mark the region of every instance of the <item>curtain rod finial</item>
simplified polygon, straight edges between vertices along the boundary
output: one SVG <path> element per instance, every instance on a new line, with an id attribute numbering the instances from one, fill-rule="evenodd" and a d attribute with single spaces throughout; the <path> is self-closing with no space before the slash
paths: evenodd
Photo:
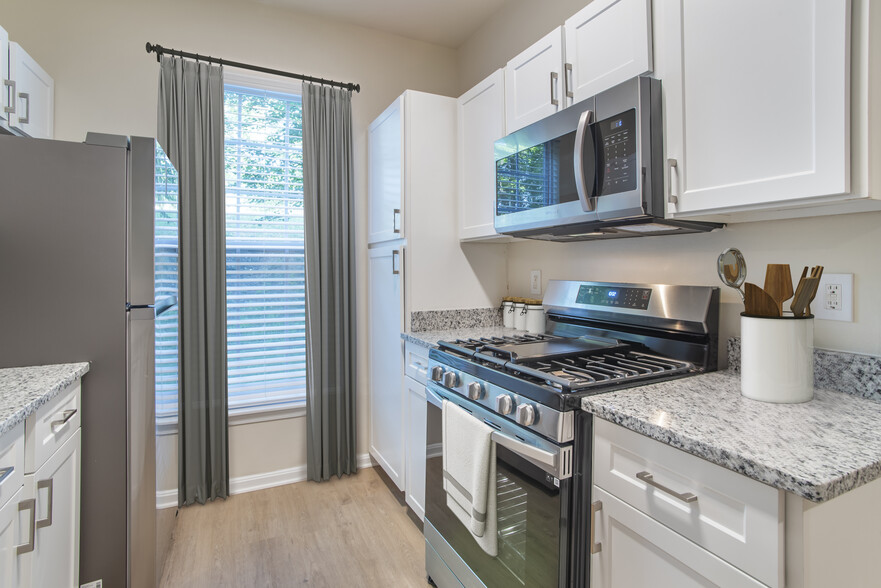
<path id="1" fill-rule="evenodd" d="M 147 53 L 151 53 L 153 50 L 153 45 L 149 42 L 147 42 L 146 45 L 146 51 Z"/>

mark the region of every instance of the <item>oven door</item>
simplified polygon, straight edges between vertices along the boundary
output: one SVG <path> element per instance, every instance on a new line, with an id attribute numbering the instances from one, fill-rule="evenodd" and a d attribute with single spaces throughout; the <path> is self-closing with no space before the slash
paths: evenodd
<path id="1" fill-rule="evenodd" d="M 427 560 L 427 569 L 432 575 L 432 568 L 450 570 L 464 586 L 544 587 L 569 585 L 569 573 L 571 471 L 564 479 L 559 479 L 560 470 L 548 464 L 550 455 L 563 457 L 571 462 L 571 446 L 558 446 L 433 383 L 426 388 L 427 406 L 427 447 L 425 536 L 428 544 L 427 557 L 442 559 L 443 566 Z M 498 556 L 490 556 L 479 546 L 468 530 L 447 506 L 447 498 L 443 488 L 442 403 L 443 397 L 455 403 L 498 431 L 499 435 L 496 445 L 496 471 Z M 440 588 L 445 588 L 442 578 L 433 578 Z"/>

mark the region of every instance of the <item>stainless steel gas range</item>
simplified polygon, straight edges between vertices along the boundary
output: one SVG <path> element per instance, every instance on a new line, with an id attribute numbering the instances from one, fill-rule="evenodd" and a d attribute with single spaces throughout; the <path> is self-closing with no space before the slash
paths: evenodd
<path id="1" fill-rule="evenodd" d="M 716 370 L 719 290 L 713 287 L 561 281 L 550 281 L 544 300 L 549 334 L 441 342 L 430 354 L 428 386 L 425 536 L 427 576 L 440 588 L 467 586 L 508 587 L 584 586 L 588 585 L 592 417 L 580 410 L 581 397 Z M 495 450 L 495 478 L 487 484 L 495 503 L 496 552 L 491 556 L 450 509 L 444 485 L 444 442 L 441 434 L 444 402 L 460 407 L 489 427 Z"/>

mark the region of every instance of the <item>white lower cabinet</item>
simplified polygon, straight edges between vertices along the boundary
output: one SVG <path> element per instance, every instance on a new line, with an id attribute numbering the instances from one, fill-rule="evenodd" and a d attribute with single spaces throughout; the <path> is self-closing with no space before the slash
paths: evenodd
<path id="1" fill-rule="evenodd" d="M 405 395 L 407 404 L 406 415 L 406 434 L 405 501 L 420 519 L 424 519 L 425 505 L 426 442 L 426 407 L 425 384 L 404 376 L 404 383 Z"/>
<path id="2" fill-rule="evenodd" d="M 29 511 L 25 503 L 26 509 L 22 512 L 19 505 L 23 502 L 24 489 L 20 488 L 10 501 L 0 508 L 0 586 L 14 588 L 25 586 L 25 580 L 22 576 L 25 568 L 22 564 L 22 556 L 16 552 L 19 545 L 26 544 L 29 540 L 28 533 Z"/>
<path id="3" fill-rule="evenodd" d="M 592 499 L 594 505 L 602 505 L 594 516 L 594 545 L 597 552 L 591 556 L 591 588 L 629 588 L 650 587 L 654 588 L 729 587 L 760 587 L 764 585 L 710 552 L 594 485 Z"/>
<path id="4" fill-rule="evenodd" d="M 6 434 L 0 441 L 0 447 L 13 446 L 21 439 L 21 452 L 0 451 L 0 472 L 14 463 L 14 470 L 0 481 L 1 496 L 7 497 L 10 491 L 14 494 L 4 503 L 0 500 L 0 588 L 50 587 L 71 588 L 79 587 L 79 537 L 81 482 L 81 430 L 79 425 L 80 385 L 77 381 L 29 416 L 24 425 Z M 11 482 L 16 487 L 7 489 L 3 486 Z M 12 477 L 16 471 L 23 475 Z"/>
<path id="5" fill-rule="evenodd" d="M 34 550 L 31 554 L 31 586 L 76 587 L 79 583 L 79 534 L 81 433 L 79 429 L 46 462 L 35 474 L 26 476 L 25 489 L 29 486 L 27 478 L 31 478 L 32 489 L 35 500 L 35 519 Z"/>

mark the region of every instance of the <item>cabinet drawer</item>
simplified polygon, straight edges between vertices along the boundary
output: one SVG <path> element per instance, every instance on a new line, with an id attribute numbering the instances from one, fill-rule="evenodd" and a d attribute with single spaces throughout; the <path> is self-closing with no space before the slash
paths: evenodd
<path id="1" fill-rule="evenodd" d="M 593 457 L 593 482 L 598 486 L 764 583 L 774 588 L 782 586 L 783 562 L 783 525 L 782 492 L 702 459 L 603 420 L 595 419 Z"/>
<path id="2" fill-rule="evenodd" d="M 77 380 L 29 417 L 25 424 L 25 431 L 27 439 L 25 457 L 26 473 L 33 473 L 42 466 L 51 455 L 66 442 L 80 426 L 81 405 L 80 380 Z"/>
<path id="3" fill-rule="evenodd" d="M 427 383 L 428 371 L 428 356 L 429 350 L 415 343 L 407 342 L 405 346 L 405 374 L 423 385 Z"/>
<path id="4" fill-rule="evenodd" d="M 7 503 L 11 498 L 22 486 L 25 465 L 24 454 L 24 423 L 20 423 L 0 438 L 0 507 Z"/>

